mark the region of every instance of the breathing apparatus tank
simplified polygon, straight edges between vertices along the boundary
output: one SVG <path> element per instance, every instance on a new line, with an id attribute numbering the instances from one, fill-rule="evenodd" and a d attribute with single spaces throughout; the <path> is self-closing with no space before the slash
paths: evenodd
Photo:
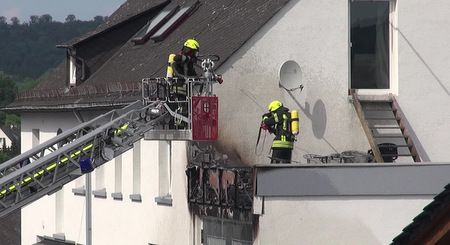
<path id="1" fill-rule="evenodd" d="M 174 75 L 172 64 L 176 55 L 174 54 L 170 54 L 169 56 L 167 70 L 167 78 L 173 78 L 173 73 Z"/>
<path id="2" fill-rule="evenodd" d="M 299 133 L 299 122 L 298 111 L 296 110 L 292 110 L 291 113 L 291 128 L 292 132 L 294 135 L 298 135 Z"/>

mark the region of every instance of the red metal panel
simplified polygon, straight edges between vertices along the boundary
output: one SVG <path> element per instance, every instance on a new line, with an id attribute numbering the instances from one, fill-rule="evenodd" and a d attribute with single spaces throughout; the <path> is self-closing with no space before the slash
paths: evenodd
<path id="1" fill-rule="evenodd" d="M 193 96 L 192 99 L 192 132 L 193 140 L 202 141 L 213 141 L 217 140 L 218 136 L 218 97 L 207 97 Z"/>

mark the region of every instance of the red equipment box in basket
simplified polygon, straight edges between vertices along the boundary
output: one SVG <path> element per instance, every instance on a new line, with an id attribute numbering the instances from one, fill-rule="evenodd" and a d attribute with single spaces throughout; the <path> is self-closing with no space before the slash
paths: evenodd
<path id="1" fill-rule="evenodd" d="M 217 140 L 218 136 L 218 97 L 207 97 L 193 96 L 192 99 L 192 134 L 193 140 L 202 141 L 213 141 Z"/>

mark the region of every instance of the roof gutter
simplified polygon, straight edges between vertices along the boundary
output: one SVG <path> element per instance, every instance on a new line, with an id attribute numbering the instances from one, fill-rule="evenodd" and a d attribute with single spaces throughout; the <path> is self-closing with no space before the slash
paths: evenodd
<path id="1" fill-rule="evenodd" d="M 26 106 L 24 105 L 7 108 L 2 108 L 1 111 L 7 111 L 16 113 L 33 112 L 45 112 L 49 111 L 53 112 L 68 111 L 84 111 L 89 110 L 87 111 L 98 110 L 109 110 L 113 109 L 122 108 L 130 104 L 129 100 L 124 102 L 114 103 L 95 103 L 73 104 L 65 104 L 50 106 L 36 106 L 30 105 Z M 81 118 L 76 118 L 79 119 Z"/>

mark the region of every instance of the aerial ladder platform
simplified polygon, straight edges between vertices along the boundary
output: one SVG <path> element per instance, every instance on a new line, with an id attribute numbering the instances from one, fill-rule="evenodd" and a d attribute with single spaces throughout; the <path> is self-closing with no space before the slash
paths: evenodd
<path id="1" fill-rule="evenodd" d="M 218 60 L 218 56 L 209 56 L 201 58 L 204 74 L 199 77 L 176 77 L 146 78 L 142 79 L 142 100 L 137 101 L 121 109 L 112 110 L 89 121 L 81 124 L 56 136 L 0 165 L 0 218 L 46 195 L 50 195 L 56 192 L 69 182 L 91 171 L 125 152 L 133 147 L 133 143 L 144 138 L 145 133 L 154 130 L 159 132 L 168 131 L 183 131 L 186 140 L 217 140 L 217 121 L 218 99 L 213 93 L 213 84 L 222 82 L 222 76 L 214 73 L 214 61 Z M 180 97 L 177 89 L 182 83 L 186 92 Z"/>

